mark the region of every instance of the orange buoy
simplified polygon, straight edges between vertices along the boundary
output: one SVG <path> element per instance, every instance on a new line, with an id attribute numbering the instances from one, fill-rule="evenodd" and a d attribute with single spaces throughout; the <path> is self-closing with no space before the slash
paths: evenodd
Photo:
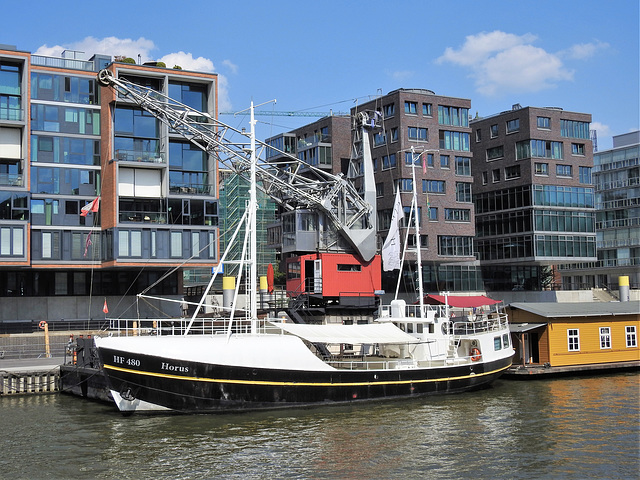
<path id="1" fill-rule="evenodd" d="M 481 353 L 479 349 L 477 348 L 472 348 L 470 351 L 470 357 L 473 362 L 480 360 L 481 356 Z"/>

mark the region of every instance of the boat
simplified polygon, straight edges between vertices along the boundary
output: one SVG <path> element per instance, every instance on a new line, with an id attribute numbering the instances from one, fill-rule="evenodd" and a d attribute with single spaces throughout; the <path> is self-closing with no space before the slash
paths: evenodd
<path id="1" fill-rule="evenodd" d="M 466 301 L 463 308 L 455 307 L 454 297 L 445 294 L 437 306 L 425 302 L 421 287 L 416 304 L 397 298 L 388 305 L 381 305 L 375 318 L 362 324 L 329 323 L 307 324 L 294 323 L 285 317 L 258 315 L 255 222 L 256 202 L 255 153 L 253 149 L 249 200 L 244 219 L 247 225 L 243 249 L 247 254 L 246 268 L 239 268 L 251 300 L 240 318 L 234 309 L 215 320 L 200 321 L 196 316 L 221 268 L 216 270 L 190 320 L 169 333 L 160 323 L 149 326 L 140 324 L 133 330 L 116 328 L 116 333 L 95 337 L 95 344 L 113 399 L 121 412 L 216 413 L 357 403 L 469 391 L 489 385 L 511 365 L 512 350 L 507 315 L 498 308 L 499 303 L 484 297 Z M 233 305 L 238 295 L 240 280 L 236 286 Z M 252 108 L 252 143 L 255 134 Z M 234 241 L 240 230 L 236 230 L 230 242 Z M 219 264 L 226 262 L 226 251 Z"/>

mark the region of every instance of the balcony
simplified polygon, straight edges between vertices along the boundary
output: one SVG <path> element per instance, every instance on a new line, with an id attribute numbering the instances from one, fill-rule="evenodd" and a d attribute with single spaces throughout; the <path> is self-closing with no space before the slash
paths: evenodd
<path id="1" fill-rule="evenodd" d="M 128 150 L 124 150 L 120 149 L 115 151 L 115 159 L 118 161 L 134 162 L 157 163 L 165 163 L 165 156 L 164 152 L 156 153 L 146 152 L 142 151 Z"/>
<path id="2" fill-rule="evenodd" d="M 119 222 L 124 223 L 148 223 L 165 224 L 167 221 L 167 217 L 166 213 L 162 212 L 138 211 L 133 210 L 131 211 L 120 211 L 119 216 Z"/>
<path id="3" fill-rule="evenodd" d="M 315 146 L 321 143 L 330 143 L 331 139 L 330 135 L 317 133 L 306 138 L 299 139 L 297 143 L 297 147 L 298 151 Z"/>
<path id="4" fill-rule="evenodd" d="M 24 121 L 24 110 L 20 109 L 4 107 L 0 107 L 0 120 L 15 121 Z"/>
<path id="5" fill-rule="evenodd" d="M 20 174 L 0 173 L 0 186 L 23 187 L 23 176 L 24 175 Z"/>
<path id="6" fill-rule="evenodd" d="M 196 184 L 183 183 L 179 184 L 171 184 L 169 188 L 169 193 L 177 195 L 202 195 L 213 196 L 215 192 L 215 189 L 213 185 L 203 184 Z"/>
<path id="7" fill-rule="evenodd" d="M 51 57 L 36 55 L 31 55 L 31 64 L 33 65 L 53 67 L 69 69 L 74 69 L 88 71 L 94 71 L 94 63 L 91 61 L 87 61 L 75 59 L 71 59 L 56 57 Z"/>

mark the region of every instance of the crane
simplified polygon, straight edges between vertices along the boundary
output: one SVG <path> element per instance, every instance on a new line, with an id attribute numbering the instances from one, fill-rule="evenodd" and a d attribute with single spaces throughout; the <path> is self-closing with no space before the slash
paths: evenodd
<path id="1" fill-rule="evenodd" d="M 251 170 L 251 154 L 255 148 L 256 168 L 256 177 L 262 190 L 286 210 L 307 209 L 320 211 L 326 217 L 327 221 L 351 246 L 366 263 L 376 255 L 376 200 L 373 167 L 369 144 L 369 132 L 377 127 L 377 115 L 360 112 L 355 121 L 356 140 L 348 175 L 333 174 L 302 161 L 294 156 L 258 140 L 252 149 L 248 133 L 230 126 L 211 116 L 172 99 L 157 91 L 117 77 L 110 69 L 99 71 L 97 78 L 100 85 L 113 88 L 122 100 L 133 102 L 210 155 L 227 168 L 246 178 Z M 275 160 L 267 161 L 261 158 L 267 148 L 276 153 Z M 351 177 L 358 177 L 358 189 Z"/>

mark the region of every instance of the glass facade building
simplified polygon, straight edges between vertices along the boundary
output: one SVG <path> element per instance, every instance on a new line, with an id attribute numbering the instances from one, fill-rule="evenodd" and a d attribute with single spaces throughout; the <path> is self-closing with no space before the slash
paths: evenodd
<path id="1" fill-rule="evenodd" d="M 473 119 L 470 123 L 474 140 L 470 146 L 473 153 L 475 217 L 477 232 L 477 253 L 488 290 L 536 290 L 559 287 L 556 266 L 564 263 L 593 261 L 596 257 L 596 231 L 595 194 L 591 179 L 593 164 L 593 151 L 589 133 L 590 115 L 557 109 L 514 106 L 512 110 L 488 117 Z"/>
<path id="2" fill-rule="evenodd" d="M 215 161 L 130 101 L 116 96 L 112 90 L 98 85 L 95 74 L 106 66 L 117 76 L 148 86 L 215 116 L 217 75 L 116 62 L 104 55 L 96 55 L 87 61 L 77 59 L 77 52 L 64 52 L 60 58 L 39 56 L 4 45 L 0 56 L 0 297 L 114 295 L 138 293 L 165 275 L 167 269 L 177 269 L 153 290 L 157 293 L 180 295 L 183 290 L 183 272 L 193 268 L 211 269 L 218 261 L 217 165 Z M 83 217 L 82 209 L 97 198 L 96 210 Z"/>

